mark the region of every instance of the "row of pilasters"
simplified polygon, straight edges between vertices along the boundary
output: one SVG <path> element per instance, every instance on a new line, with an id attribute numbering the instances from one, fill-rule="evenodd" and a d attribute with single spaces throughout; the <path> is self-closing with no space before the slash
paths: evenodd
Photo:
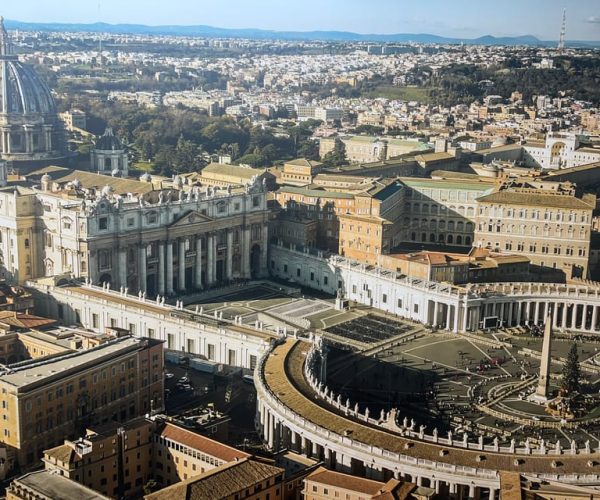
<path id="1" fill-rule="evenodd" d="M 210 286 L 214 285 L 218 280 L 217 271 L 217 234 L 213 232 L 201 235 L 196 237 L 196 250 L 193 259 L 191 281 L 188 275 L 187 252 L 191 242 L 189 238 L 182 238 L 166 241 L 162 241 L 157 244 L 158 255 L 156 292 L 160 295 L 171 295 L 178 291 L 185 291 L 193 288 L 200 289 L 205 285 Z M 136 245 L 138 276 L 138 291 L 147 292 L 148 264 L 148 245 Z M 249 229 L 241 231 L 242 236 L 239 277 L 248 279 L 251 275 L 250 242 L 251 233 Z M 226 237 L 226 253 L 223 263 L 223 279 L 230 280 L 234 278 L 233 261 L 234 248 L 233 237 L 233 230 L 228 230 Z M 117 260 L 118 276 L 118 287 L 127 287 L 130 268 L 127 258 L 129 247 L 119 247 Z M 261 259 L 266 260 L 266 246 L 261 248 Z M 175 290 L 175 277 L 177 277 L 177 290 Z"/>
<path id="2" fill-rule="evenodd" d="M 484 488 L 476 486 L 473 482 L 466 484 L 444 480 L 435 477 L 435 473 L 427 474 L 426 471 L 416 474 L 396 468 L 392 471 L 378 466 L 373 463 L 366 463 L 353 457 L 349 454 L 344 454 L 325 445 L 312 441 L 301 433 L 295 431 L 285 425 L 259 400 L 257 404 L 256 425 L 269 449 L 274 452 L 287 449 L 321 462 L 329 469 L 344 473 L 356 475 L 379 481 L 386 481 L 392 478 L 415 483 L 419 486 L 433 488 L 440 497 L 456 500 L 477 500 L 481 498 L 498 499 L 498 491 L 494 488 Z"/>

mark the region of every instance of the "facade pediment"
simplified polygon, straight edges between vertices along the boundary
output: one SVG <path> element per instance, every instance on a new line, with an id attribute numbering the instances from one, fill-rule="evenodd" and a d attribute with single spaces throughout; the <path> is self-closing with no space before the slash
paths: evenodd
<path id="1" fill-rule="evenodd" d="M 187 226 L 191 224 L 197 224 L 214 221 L 214 219 L 208 216 L 197 211 L 192 211 L 175 220 L 169 227 L 172 228 Z"/>

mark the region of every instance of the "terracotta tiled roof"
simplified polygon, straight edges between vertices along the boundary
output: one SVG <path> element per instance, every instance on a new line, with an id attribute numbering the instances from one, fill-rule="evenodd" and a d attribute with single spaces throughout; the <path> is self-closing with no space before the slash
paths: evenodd
<path id="1" fill-rule="evenodd" d="M 220 460 L 227 462 L 231 462 L 235 460 L 250 457 L 250 454 L 246 453 L 196 433 L 171 424 L 167 422 L 164 426 L 160 433 L 161 436 L 176 442 L 201 451 Z"/>
<path id="2" fill-rule="evenodd" d="M 64 444 L 44 451 L 44 454 L 51 458 L 55 459 L 60 462 L 69 464 L 79 460 L 80 458 L 78 454 L 76 453 L 72 447 L 66 444 Z"/>
<path id="3" fill-rule="evenodd" d="M 55 320 L 24 313 L 19 313 L 12 311 L 2 311 L 0 314 L 0 323 L 18 328 L 36 329 L 52 325 L 56 323 Z"/>
<path id="4" fill-rule="evenodd" d="M 257 484 L 284 473 L 283 469 L 253 459 L 246 459 L 222 465 L 205 473 L 146 496 L 145 500 L 216 500 L 224 498 L 231 498 L 237 493 L 243 492 Z"/>
<path id="5" fill-rule="evenodd" d="M 333 487 L 352 491 L 358 493 L 369 495 L 374 495 L 382 491 L 384 484 L 378 481 L 367 479 L 330 470 L 320 467 L 312 473 L 307 476 L 305 480 Z"/>
<path id="6" fill-rule="evenodd" d="M 567 195 L 562 195 L 540 192 L 509 190 L 502 190 L 480 197 L 477 201 L 481 203 L 508 204 L 535 207 L 548 207 L 585 210 L 593 210 L 595 207 L 576 197 Z"/>

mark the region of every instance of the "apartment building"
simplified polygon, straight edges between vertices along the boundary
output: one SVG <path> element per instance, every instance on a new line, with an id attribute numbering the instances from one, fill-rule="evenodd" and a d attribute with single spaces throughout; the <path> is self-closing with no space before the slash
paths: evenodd
<path id="1" fill-rule="evenodd" d="M 532 264 L 544 268 L 550 267 L 562 271 L 567 278 L 587 278 L 589 266 L 592 213 L 596 206 L 596 197 L 593 193 L 578 196 L 573 186 L 566 183 L 547 183 L 524 182 L 505 184 L 495 191 L 479 198 L 478 203 L 475 237 L 476 246 L 528 256 Z"/>
<path id="2" fill-rule="evenodd" d="M 0 379 L 0 394 L 2 418 L 0 422 L 0 441 L 3 447 L 0 451 L 6 456 L 7 464 L 6 470 L 25 469 L 36 464 L 43 455 L 43 450 L 63 442 L 65 437 L 73 439 L 89 426 L 105 423 L 111 420 L 124 421 L 163 407 L 164 380 L 163 375 L 163 347 L 161 341 L 124 336 L 112 340 L 90 349 L 66 353 L 62 355 L 24 361 L 3 369 Z"/>

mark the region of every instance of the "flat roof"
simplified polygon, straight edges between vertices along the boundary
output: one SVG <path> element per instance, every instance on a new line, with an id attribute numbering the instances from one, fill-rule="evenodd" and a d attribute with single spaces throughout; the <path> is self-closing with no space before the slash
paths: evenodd
<path id="1" fill-rule="evenodd" d="M 1 375 L 1 381 L 6 384 L 21 388 L 36 384 L 47 379 L 58 378 L 70 372 L 76 372 L 85 365 L 94 362 L 98 362 L 106 358 L 115 358 L 121 353 L 133 350 L 140 346 L 142 338 L 124 337 L 93 348 L 42 361 L 32 360 L 25 363 L 14 365 Z"/>
<path id="2" fill-rule="evenodd" d="M 287 186 L 283 186 L 277 191 L 278 193 L 285 192 L 307 196 L 325 198 L 350 199 L 354 199 L 354 195 L 346 193 L 335 191 L 331 191 L 312 189 L 308 189 L 299 187 Z"/>
<path id="3" fill-rule="evenodd" d="M 410 178 L 401 176 L 400 181 L 409 187 L 414 188 L 445 189 L 450 189 L 462 191 L 479 191 L 483 192 L 490 191 L 493 189 L 489 182 L 485 182 L 476 180 L 470 180 L 464 179 L 460 180 L 440 179 Z"/>
<path id="4" fill-rule="evenodd" d="M 109 498 L 73 480 L 67 478 L 54 471 L 44 470 L 29 473 L 15 480 L 15 482 L 43 497 L 47 499 L 57 500 L 66 498 L 70 499 L 85 500 L 108 500 Z"/>

